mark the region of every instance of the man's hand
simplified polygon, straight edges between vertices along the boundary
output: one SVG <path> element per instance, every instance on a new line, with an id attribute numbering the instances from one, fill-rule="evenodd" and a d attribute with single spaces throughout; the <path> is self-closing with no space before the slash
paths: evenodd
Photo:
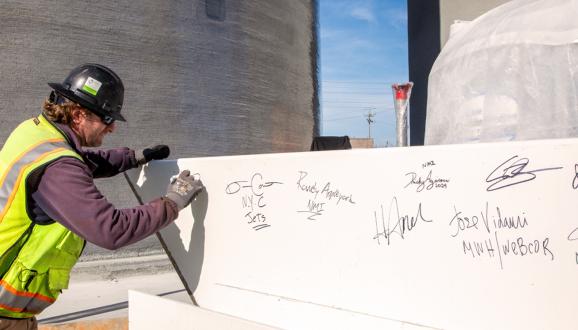
<path id="1" fill-rule="evenodd" d="M 171 182 L 168 187 L 166 197 L 170 199 L 175 202 L 180 210 L 181 210 L 191 203 L 191 201 L 205 188 L 200 180 L 195 180 L 195 178 L 191 175 L 189 170 L 185 170 L 180 173 L 178 177 Z"/>
<path id="2" fill-rule="evenodd" d="M 135 152 L 135 156 L 139 165 L 143 165 L 147 163 L 152 160 L 157 160 L 164 159 L 168 157 L 170 153 L 170 148 L 166 145 L 152 145 L 140 150 Z"/>

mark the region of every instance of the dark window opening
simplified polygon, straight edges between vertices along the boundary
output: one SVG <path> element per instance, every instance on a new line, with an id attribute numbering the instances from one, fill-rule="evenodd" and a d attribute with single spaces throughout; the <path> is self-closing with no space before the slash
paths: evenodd
<path id="1" fill-rule="evenodd" d="M 211 18 L 212 19 L 221 21 L 225 20 L 225 0 L 206 0 L 205 5 L 206 13 L 207 17 Z"/>

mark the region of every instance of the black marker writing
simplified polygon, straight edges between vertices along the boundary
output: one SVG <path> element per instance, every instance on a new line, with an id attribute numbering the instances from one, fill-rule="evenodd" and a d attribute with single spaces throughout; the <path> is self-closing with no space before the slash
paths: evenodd
<path id="1" fill-rule="evenodd" d="M 430 166 L 434 166 L 436 165 L 434 161 L 428 161 L 422 164 L 422 168 L 425 168 Z"/>
<path id="2" fill-rule="evenodd" d="M 309 220 L 319 220 L 315 217 L 322 215 L 323 210 L 324 211 L 323 207 L 326 203 L 321 203 L 313 201 L 314 200 L 309 200 L 308 203 L 308 210 L 304 211 L 296 211 L 299 213 L 306 213 L 310 215 L 306 218 Z"/>
<path id="3" fill-rule="evenodd" d="M 495 249 L 493 241 L 489 238 L 482 241 L 471 241 L 463 240 L 462 243 L 463 254 L 469 254 L 474 258 L 488 255 L 490 258 L 494 258 L 496 249 L 505 257 L 510 255 L 522 257 L 532 255 L 541 254 L 546 257 L 549 257 L 550 261 L 554 261 L 554 255 L 548 246 L 549 244 L 549 238 L 546 238 L 540 241 L 538 240 L 527 240 L 522 237 L 518 237 L 511 240 L 509 239 L 502 243 L 497 242 L 497 246 Z"/>
<path id="4" fill-rule="evenodd" d="M 536 178 L 536 172 L 554 170 L 562 169 L 562 167 L 557 167 L 529 170 L 524 171 L 530 162 L 528 158 L 519 158 L 515 155 L 504 162 L 491 172 L 486 179 L 486 183 L 491 183 L 491 185 L 487 187 L 487 191 L 492 191 L 533 180 Z"/>
<path id="5" fill-rule="evenodd" d="M 530 225 L 526 212 L 519 212 L 512 214 L 503 211 L 500 206 L 490 207 L 487 201 L 483 210 L 478 213 L 465 213 L 454 206 L 453 215 L 448 225 L 452 228 L 451 237 L 460 235 L 467 238 L 470 231 L 474 236 L 473 240 L 466 238 L 461 241 L 461 247 L 464 254 L 469 255 L 473 258 L 496 258 L 499 262 L 500 268 L 503 269 L 507 258 L 532 256 L 542 256 L 554 261 L 554 254 L 549 246 L 550 237 L 531 239 L 520 235 L 519 231 Z M 505 234 L 511 238 L 504 238 Z M 485 233 L 489 236 L 484 238 Z"/>
<path id="6" fill-rule="evenodd" d="M 462 212 L 457 210 L 454 205 L 454 210 L 455 214 L 451 220 L 450 219 L 449 225 L 456 224 L 456 229 L 454 234 L 451 234 L 451 237 L 456 237 L 460 232 L 470 228 L 474 228 L 477 229 L 478 227 L 477 225 L 479 221 L 478 215 L 468 216 L 462 215 Z M 482 215 L 483 218 L 483 212 Z M 486 212 L 487 214 L 487 209 Z"/>
<path id="7" fill-rule="evenodd" d="M 373 237 L 380 245 L 380 237 L 384 237 L 388 245 L 390 244 L 392 235 L 396 235 L 405 240 L 406 235 L 411 231 L 421 222 L 431 222 L 434 220 L 427 220 L 423 215 L 421 202 L 419 204 L 415 216 L 410 216 L 406 214 L 402 215 L 399 210 L 398 200 L 395 196 L 390 203 L 390 207 L 386 221 L 385 214 L 382 204 L 381 209 L 381 213 L 379 217 L 381 221 L 379 221 L 377 212 L 374 212 L 374 216 L 376 227 L 376 233 Z M 381 225 L 382 231 L 379 230 L 379 225 Z"/>
<path id="8" fill-rule="evenodd" d="M 298 171 L 299 176 L 296 183 L 298 191 L 305 192 L 308 196 L 307 208 L 305 209 L 298 210 L 297 213 L 304 213 L 307 217 L 308 220 L 319 220 L 318 218 L 323 215 L 327 207 L 334 207 L 333 204 L 340 207 L 350 204 L 357 204 L 353 199 L 353 195 L 345 193 L 339 189 L 334 187 L 330 181 L 323 184 L 318 184 L 314 177 L 313 180 L 306 171 Z"/>
<path id="9" fill-rule="evenodd" d="M 234 194 L 238 192 L 244 188 L 250 188 L 252 193 L 256 196 L 262 196 L 264 192 L 264 188 L 268 188 L 275 184 L 282 184 L 281 182 L 271 181 L 263 181 L 263 176 L 259 173 L 254 173 L 250 181 L 235 181 L 228 184 L 225 190 L 227 194 Z"/>
<path id="10" fill-rule="evenodd" d="M 471 215 L 465 214 L 454 206 L 454 214 L 448 225 L 456 227 L 450 237 L 456 237 L 459 233 L 469 229 L 474 230 L 478 229 L 478 224 L 480 219 L 482 220 L 487 233 L 491 233 L 491 230 L 512 229 L 520 229 L 528 226 L 528 221 L 525 212 L 514 215 L 503 215 L 499 206 L 495 206 L 495 214 L 491 214 L 491 220 L 488 211 L 488 203 L 486 201 L 485 210 L 480 212 L 478 217 L 478 214 Z"/>
<path id="11" fill-rule="evenodd" d="M 417 192 L 421 192 L 425 189 L 430 190 L 433 188 L 447 188 L 447 185 L 450 180 L 441 178 L 432 178 L 432 171 L 431 169 L 425 179 L 420 176 L 415 172 L 409 172 L 404 175 L 412 177 L 411 178 L 404 188 L 406 188 L 411 185 L 417 185 L 416 190 Z"/>
<path id="12" fill-rule="evenodd" d="M 226 186 L 225 191 L 228 195 L 233 195 L 238 193 L 242 190 L 244 191 L 239 197 L 244 211 L 250 210 L 243 216 L 248 219 L 247 224 L 252 225 L 252 228 L 257 231 L 271 226 L 266 223 L 267 218 L 264 213 L 264 209 L 267 205 L 265 201 L 265 195 L 266 189 L 274 185 L 281 184 L 281 182 L 264 180 L 262 173 L 254 173 L 249 180 L 239 180 L 231 182 Z M 254 212 L 255 209 L 261 212 Z"/>
<path id="13" fill-rule="evenodd" d="M 306 184 L 302 181 L 308 176 L 308 173 L 303 171 L 299 171 L 299 178 L 297 182 L 297 185 L 299 189 L 305 192 L 315 195 L 314 199 L 315 197 L 316 199 L 319 193 L 319 189 L 317 187 L 317 181 L 312 184 Z"/>

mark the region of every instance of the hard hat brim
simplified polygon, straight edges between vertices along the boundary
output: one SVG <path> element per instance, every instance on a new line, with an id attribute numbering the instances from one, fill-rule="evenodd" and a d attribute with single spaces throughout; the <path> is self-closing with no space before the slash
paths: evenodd
<path id="1" fill-rule="evenodd" d="M 61 96 L 74 102 L 79 104 L 85 108 L 98 115 L 106 115 L 110 116 L 116 120 L 126 122 L 126 119 L 118 112 L 105 112 L 100 109 L 95 109 L 94 106 L 81 97 L 76 94 L 72 92 L 62 84 L 58 83 L 47 83 L 55 92 Z M 85 97 L 89 97 L 88 95 Z"/>

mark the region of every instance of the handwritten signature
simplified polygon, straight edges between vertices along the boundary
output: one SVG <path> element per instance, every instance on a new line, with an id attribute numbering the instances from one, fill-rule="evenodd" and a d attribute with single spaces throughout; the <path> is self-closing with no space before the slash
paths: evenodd
<path id="1" fill-rule="evenodd" d="M 378 215 L 375 211 L 374 215 L 376 227 L 376 235 L 372 238 L 377 240 L 378 244 L 380 244 L 380 237 L 384 237 L 387 241 L 387 245 L 390 245 L 391 237 L 395 234 L 404 239 L 409 232 L 415 229 L 419 222 L 431 222 L 434 220 L 428 220 L 423 216 L 422 205 L 423 204 L 419 203 L 415 216 L 411 216 L 406 214 L 402 215 L 400 213 L 397 197 L 393 197 L 391 203 L 387 219 L 386 221 L 383 206 L 381 206 L 381 225 L 383 229 L 382 231 L 379 230 Z M 393 223 L 392 225 L 392 213 L 395 212 Z"/>
<path id="2" fill-rule="evenodd" d="M 250 188 L 251 192 L 256 196 L 262 196 L 264 192 L 264 188 L 270 187 L 276 184 L 282 184 L 281 182 L 273 181 L 263 181 L 263 176 L 259 173 L 255 173 L 249 181 L 245 180 L 235 181 L 228 184 L 225 190 L 227 194 L 234 194 L 245 188 Z"/>
<path id="3" fill-rule="evenodd" d="M 250 220 L 246 223 L 248 224 L 252 224 L 256 223 L 252 228 L 257 231 L 265 228 L 270 227 L 270 225 L 266 223 L 266 217 L 264 214 L 260 213 L 253 214 L 252 210 L 251 213 L 250 211 L 244 216 Z"/>
<path id="4" fill-rule="evenodd" d="M 331 188 L 332 182 L 326 182 L 322 189 L 318 189 L 316 180 L 313 184 L 309 183 L 305 183 L 304 180 L 308 175 L 308 173 L 304 171 L 299 171 L 299 178 L 297 184 L 298 189 L 307 193 L 313 194 L 316 200 L 320 193 L 324 199 L 330 201 L 334 199 L 338 205 L 343 201 L 348 202 L 351 204 L 357 204 L 353 199 L 353 195 L 345 193 L 336 188 Z"/>
<path id="5" fill-rule="evenodd" d="M 524 170 L 529 164 L 530 160 L 527 158 L 517 158 L 520 156 L 515 155 L 504 162 L 491 172 L 486 179 L 486 183 L 492 183 L 487 187 L 487 191 L 493 191 L 533 180 L 536 178 L 536 172 L 562 169 L 562 167 L 555 167 L 530 170 Z"/>
<path id="6" fill-rule="evenodd" d="M 319 220 L 315 217 L 320 216 L 321 216 L 323 211 L 325 211 L 323 207 L 324 207 L 325 203 L 316 202 L 312 200 L 308 200 L 308 208 L 307 210 L 297 211 L 297 213 L 306 213 L 310 215 L 306 218 L 309 220 Z"/>
<path id="7" fill-rule="evenodd" d="M 433 188 L 447 188 L 447 184 L 449 181 L 449 179 L 445 179 L 437 178 L 432 179 L 432 170 L 430 170 L 426 178 L 424 179 L 420 176 L 418 176 L 416 172 L 411 172 L 404 174 L 407 176 L 411 176 L 410 180 L 404 188 L 406 188 L 411 185 L 417 185 L 416 191 L 419 192 L 423 191 L 424 189 L 429 190 Z"/>
<path id="8" fill-rule="evenodd" d="M 352 204 L 356 204 L 351 193 L 348 194 L 333 186 L 331 182 L 326 182 L 319 185 L 315 178 L 312 178 L 307 171 L 298 171 L 299 177 L 296 182 L 297 188 L 300 191 L 308 195 L 308 200 L 307 207 L 296 211 L 299 213 L 304 213 L 307 217 L 308 220 L 316 220 L 323 215 L 329 205 L 332 205 L 334 201 L 336 205 L 343 205 L 347 203 Z"/>
<path id="9" fill-rule="evenodd" d="M 267 216 L 261 211 L 266 207 L 265 198 L 265 189 L 277 184 L 282 184 L 281 182 L 273 181 L 264 181 L 262 173 L 254 173 L 249 180 L 240 180 L 229 183 L 225 189 L 226 193 L 231 195 L 239 192 L 243 189 L 247 189 L 246 192 L 241 194 L 241 202 L 244 210 L 250 210 L 245 214 L 245 218 L 248 219 L 247 224 L 252 226 L 255 231 L 270 227 L 272 226 L 267 223 Z M 256 206 L 258 211 L 262 212 L 254 212 L 255 207 Z"/>

